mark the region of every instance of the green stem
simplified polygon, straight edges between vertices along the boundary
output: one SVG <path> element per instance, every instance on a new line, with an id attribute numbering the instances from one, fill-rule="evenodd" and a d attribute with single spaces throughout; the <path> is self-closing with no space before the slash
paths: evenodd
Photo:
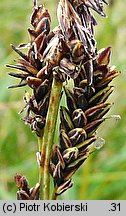
<path id="1" fill-rule="evenodd" d="M 38 136 L 38 143 L 39 151 L 40 153 L 42 149 L 42 145 L 43 133 L 43 129 L 39 138 Z"/>
<path id="2" fill-rule="evenodd" d="M 62 82 L 54 78 L 53 80 L 51 92 L 49 106 L 47 115 L 46 120 L 46 124 L 44 130 L 43 138 L 43 142 L 41 156 L 41 164 L 42 170 L 44 177 L 43 187 L 44 191 L 44 199 L 47 200 L 49 199 L 50 187 L 50 178 L 49 167 L 50 159 L 52 151 L 53 142 L 54 140 L 54 136 L 56 124 L 58 111 L 61 95 L 62 86 Z"/>
<path id="3" fill-rule="evenodd" d="M 56 200 L 57 198 L 56 192 L 57 188 L 57 186 L 55 186 L 51 196 L 50 199 L 51 200 Z"/>
<path id="4" fill-rule="evenodd" d="M 40 137 L 38 137 L 39 153 L 40 152 L 42 151 L 42 143 L 43 133 L 43 129 Z M 41 166 L 39 168 L 39 181 L 40 187 L 42 185 L 42 181 L 43 179 L 42 178 L 43 174 L 43 170 Z M 41 187 L 40 194 L 40 199 L 43 199 L 43 191 Z"/>
<path id="5" fill-rule="evenodd" d="M 43 200 L 44 198 L 43 185 L 43 179 L 44 169 L 41 165 L 39 168 L 39 181 L 40 187 L 39 194 L 40 200 Z"/>
<path id="6" fill-rule="evenodd" d="M 40 199 L 40 200 L 44 200 L 44 166 L 46 154 L 46 142 L 44 141 L 43 140 L 45 132 L 45 128 L 44 131 L 42 141 L 41 156 L 40 164 L 39 171 L 39 177 L 40 189 L 40 193 L 39 191 L 40 195 L 39 193 Z"/>

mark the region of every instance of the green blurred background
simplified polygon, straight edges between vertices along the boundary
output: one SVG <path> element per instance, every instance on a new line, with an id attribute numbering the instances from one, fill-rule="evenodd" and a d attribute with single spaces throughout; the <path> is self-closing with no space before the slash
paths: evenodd
<path id="1" fill-rule="evenodd" d="M 97 41 L 97 45 L 99 49 L 103 47 L 112 46 L 113 50 L 111 61 L 111 65 L 113 64 L 122 72 L 120 76 L 114 80 L 112 84 L 115 86 L 115 90 L 109 100 L 115 103 L 108 115 L 117 114 L 121 114 L 121 120 L 117 121 L 113 119 L 108 120 L 102 125 L 98 131 L 99 136 L 103 137 L 106 141 L 104 147 L 93 154 L 90 157 L 75 175 L 73 178 L 74 186 L 63 194 L 60 198 L 65 199 L 126 199 L 126 86 L 126 70 L 125 66 L 126 58 L 126 15 L 125 6 L 126 0 L 113 0 L 109 7 L 104 7 L 108 17 L 104 19 L 96 15 L 99 24 L 95 29 Z M 31 132 L 30 128 L 21 121 L 18 113 L 24 105 L 24 103 L 22 99 L 26 88 L 8 90 L 7 87 L 16 81 L 8 75 L 9 69 L 6 69 L 5 65 L 9 63 L 12 64 L 17 55 L 12 51 L 9 45 L 11 43 L 17 45 L 20 43 L 28 41 L 27 28 L 30 24 L 29 23 L 31 12 L 32 0 L 20 0 L 16 1 L 8 0 L 0 0 L 0 199 L 15 199 L 17 189 L 14 182 L 14 176 L 16 172 L 26 175 L 30 183 L 31 188 L 38 180 L 38 169 L 36 159 L 36 153 L 38 150 L 37 141 L 37 137 Z M 44 2 L 51 12 L 52 18 L 52 28 L 56 25 L 57 21 L 56 16 L 56 9 L 58 0 L 50 0 L 42 1 L 40 0 L 39 3 Z M 57 141 L 57 133 L 55 139 Z"/>

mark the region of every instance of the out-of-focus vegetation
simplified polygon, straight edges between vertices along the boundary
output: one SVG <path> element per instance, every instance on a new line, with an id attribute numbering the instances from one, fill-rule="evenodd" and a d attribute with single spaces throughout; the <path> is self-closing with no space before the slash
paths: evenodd
<path id="1" fill-rule="evenodd" d="M 122 71 L 121 75 L 112 83 L 116 88 L 109 101 L 114 102 L 113 108 L 111 110 L 108 115 L 117 114 L 121 114 L 121 119 L 119 122 L 113 119 L 107 120 L 99 129 L 98 134 L 106 140 L 106 145 L 101 149 L 92 154 L 90 157 L 73 178 L 74 186 L 66 192 L 64 194 L 61 198 L 66 199 L 126 199 L 126 66 L 126 20 L 125 5 L 126 1 L 114 0 L 110 6 L 104 8 L 109 18 L 105 19 L 97 16 L 97 20 L 99 24 L 95 29 L 97 41 L 97 45 L 99 49 L 108 46 L 112 46 L 113 50 L 111 64 L 116 65 L 117 69 Z M 0 1 L 0 199 L 15 199 L 17 189 L 14 182 L 14 176 L 16 172 L 26 175 L 32 187 L 38 181 L 38 169 L 36 159 L 36 152 L 38 149 L 36 135 L 32 133 L 28 126 L 22 121 L 21 122 L 18 113 L 24 105 L 24 103 L 22 99 L 26 88 L 21 88 L 10 90 L 6 87 L 16 81 L 7 75 L 8 69 L 5 68 L 5 64 L 9 63 L 12 64 L 14 59 L 18 56 L 10 49 L 9 43 L 17 44 L 28 41 L 27 28 L 30 24 L 29 23 L 31 11 L 32 0 L 20 0 L 16 1 L 8 0 Z M 52 29 L 56 24 L 56 8 L 58 0 L 53 1 L 49 0 L 43 1 L 39 0 L 38 3 L 45 2 L 52 15 Z M 55 141 L 58 135 L 56 135 Z"/>

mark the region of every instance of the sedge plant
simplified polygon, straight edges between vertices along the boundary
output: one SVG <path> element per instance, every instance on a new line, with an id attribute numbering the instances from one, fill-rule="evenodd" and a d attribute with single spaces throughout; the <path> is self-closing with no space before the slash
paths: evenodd
<path id="1" fill-rule="evenodd" d="M 16 47 L 11 45 L 12 49 L 21 57 L 16 60 L 16 65 L 7 65 L 8 67 L 16 69 L 18 72 L 10 72 L 9 75 L 21 80 L 16 84 L 8 88 L 14 88 L 27 86 L 32 89 L 32 94 L 27 91 L 24 97 L 26 105 L 19 113 L 26 112 L 22 120 L 29 125 L 31 129 L 37 136 L 39 146 L 37 154 L 37 158 L 39 174 L 37 182 L 35 186 L 30 188 L 26 177 L 17 173 L 15 177 L 16 184 L 18 188 L 17 195 L 17 199 L 22 200 L 55 199 L 73 185 L 72 178 L 74 174 L 84 163 L 88 158 L 92 152 L 92 146 L 98 149 L 104 144 L 104 140 L 97 135 L 97 128 L 108 118 L 104 116 L 110 109 L 112 104 L 106 101 L 115 88 L 109 83 L 121 73 L 113 67 L 109 65 L 111 53 L 111 47 L 103 48 L 98 51 L 96 41 L 94 35 L 94 28 L 97 23 L 92 12 L 93 10 L 104 18 L 106 16 L 103 9 L 103 5 L 108 4 L 106 0 L 60 0 L 57 9 L 58 26 L 51 30 L 51 17 L 49 12 L 43 4 L 39 6 L 35 0 L 33 2 L 33 11 L 31 17 L 31 26 L 28 30 L 30 41 L 27 43 L 23 43 Z M 60 113 L 59 138 L 59 143 L 55 144 L 54 139 L 56 128 L 58 113 Z M 65 94 L 67 106 L 59 106 L 63 93 Z M 53 180 L 53 188 L 50 189 L 51 179 Z"/>

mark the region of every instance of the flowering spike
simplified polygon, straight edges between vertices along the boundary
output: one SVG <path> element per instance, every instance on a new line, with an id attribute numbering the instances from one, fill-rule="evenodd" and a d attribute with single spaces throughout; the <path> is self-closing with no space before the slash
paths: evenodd
<path id="1" fill-rule="evenodd" d="M 23 86 L 27 84 L 32 90 L 32 94 L 26 93 L 24 98 L 26 104 L 20 113 L 26 110 L 26 114 L 22 119 L 30 126 L 31 130 L 35 132 L 38 137 L 39 143 L 39 149 L 37 159 L 39 163 L 39 183 L 30 189 L 26 177 L 17 174 L 15 180 L 18 188 L 17 199 L 49 199 L 49 171 L 54 181 L 54 198 L 65 191 L 73 185 L 71 180 L 72 176 L 87 159 L 90 156 L 91 146 L 94 142 L 95 149 L 99 149 L 104 144 L 104 140 L 96 136 L 96 131 L 101 124 L 108 118 L 103 116 L 111 109 L 111 104 L 106 102 L 108 98 L 114 89 L 109 83 L 121 73 L 113 67 L 109 66 L 111 51 L 110 47 L 104 48 L 97 52 L 97 44 L 94 35 L 94 28 L 97 23 L 92 13 L 92 9 L 105 18 L 103 4 L 108 4 L 106 0 L 60 0 L 58 5 L 57 14 L 59 25 L 50 32 L 51 17 L 47 9 L 42 5 L 38 6 L 37 0 L 33 0 L 33 10 L 31 18 L 31 22 L 32 28 L 28 28 L 28 33 L 30 37 L 30 42 L 21 44 L 17 47 L 11 45 L 12 49 L 22 58 L 16 60 L 17 65 L 8 65 L 9 68 L 20 70 L 20 72 L 10 72 L 9 75 L 21 79 L 18 84 L 10 86 L 10 88 Z M 53 145 L 54 141 L 55 128 L 57 120 L 58 110 L 60 102 L 63 82 L 65 82 L 64 92 L 66 97 L 67 107 L 62 106 L 60 110 L 59 145 Z M 24 48 L 27 50 L 24 54 L 20 48 Z M 39 198 L 39 190 L 43 191 Z M 113 116 L 119 119 L 119 116 Z M 43 185 L 40 185 L 41 181 Z"/>

